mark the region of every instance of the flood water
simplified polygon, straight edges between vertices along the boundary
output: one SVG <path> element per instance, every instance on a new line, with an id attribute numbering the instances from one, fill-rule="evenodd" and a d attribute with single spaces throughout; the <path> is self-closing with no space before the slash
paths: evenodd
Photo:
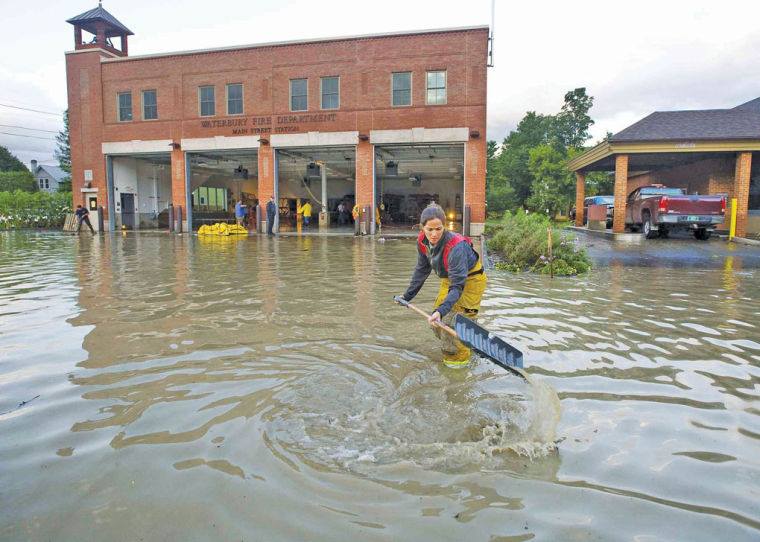
<path id="1" fill-rule="evenodd" d="M 446 369 L 427 323 L 391 300 L 405 289 L 415 257 L 415 241 L 307 237 L 207 239 L 164 234 L 97 237 L 21 232 L 0 234 L 0 540 L 208 540 L 758 540 L 760 532 L 760 254 L 749 249 L 728 251 L 723 242 L 670 241 L 686 258 L 657 258 L 637 247 L 610 253 L 610 245 L 592 247 L 598 265 L 586 277 L 563 279 L 491 271 L 479 322 L 523 350 L 533 386 L 480 359 L 464 370 Z M 429 310 L 438 286 L 432 277 L 416 301 Z"/>

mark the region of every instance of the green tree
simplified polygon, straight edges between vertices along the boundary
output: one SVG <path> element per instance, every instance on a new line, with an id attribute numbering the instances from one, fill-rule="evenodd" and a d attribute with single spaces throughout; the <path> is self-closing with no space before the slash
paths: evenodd
<path id="1" fill-rule="evenodd" d="M 504 176 L 514 192 L 515 207 L 524 206 L 531 193 L 533 178 L 528 168 L 530 148 L 547 143 L 552 123 L 552 117 L 538 114 L 534 112 L 528 112 L 518 125 L 516 129 L 509 134 L 503 143 L 499 161 Z"/>
<path id="2" fill-rule="evenodd" d="M 489 210 L 516 209 L 520 207 L 529 207 L 537 209 L 565 210 L 567 198 L 574 200 L 574 177 L 566 170 L 563 174 L 558 170 L 563 168 L 570 154 L 582 148 L 589 137 L 588 131 L 593 122 L 588 112 L 593 104 L 593 97 L 587 95 L 585 88 L 581 87 L 565 93 L 562 108 L 556 115 L 544 115 L 531 111 L 527 112 L 515 129 L 509 133 L 499 148 L 495 142 L 489 142 L 489 158 L 487 182 L 487 199 L 489 203 Z M 592 190 L 607 190 L 609 185 L 606 174 L 595 174 L 588 177 Z M 568 180 L 572 181 L 572 190 L 567 190 Z M 559 194 L 551 195 L 550 190 L 560 190 Z"/>
<path id="3" fill-rule="evenodd" d="M 489 213 L 503 213 L 505 210 L 513 208 L 516 204 L 514 190 L 507 181 L 506 177 L 503 170 L 503 164 L 498 153 L 500 149 L 495 141 L 488 141 L 487 167 L 486 184 L 486 195 L 487 209 Z"/>
<path id="4" fill-rule="evenodd" d="M 567 168 L 567 161 L 577 153 L 572 148 L 569 152 L 552 145 L 547 144 L 535 147 L 529 152 L 529 170 L 533 177 L 532 192 L 527 204 L 533 209 L 539 212 L 548 212 L 551 218 L 559 211 L 567 212 L 575 198 L 575 177 Z"/>
<path id="5" fill-rule="evenodd" d="M 67 172 L 71 173 L 71 157 L 69 131 L 69 116 L 68 109 L 66 109 L 63 115 L 64 128 L 60 131 L 56 137 L 57 145 L 55 152 L 55 156 L 59 163 L 60 168 Z"/>
<path id="6" fill-rule="evenodd" d="M 499 150 L 498 144 L 493 140 L 487 140 L 487 154 L 486 177 L 486 191 L 493 184 L 497 157 Z"/>
<path id="7" fill-rule="evenodd" d="M 564 95 L 564 103 L 559 113 L 553 119 L 550 137 L 558 148 L 581 148 L 589 138 L 588 130 L 594 122 L 588 113 L 593 104 L 593 97 L 587 95 L 585 87 L 581 87 L 568 92 Z"/>
<path id="8" fill-rule="evenodd" d="M 38 187 L 32 174 L 28 170 L 24 169 L 25 170 L 13 171 L 4 171 L 0 172 L 0 192 L 12 192 L 16 191 L 33 192 L 37 191 Z"/>
<path id="9" fill-rule="evenodd" d="M 68 176 L 59 181 L 58 188 L 57 192 L 71 192 L 72 190 L 72 185 L 71 178 L 72 177 Z"/>
<path id="10" fill-rule="evenodd" d="M 27 170 L 26 166 L 21 162 L 4 146 L 0 146 L 0 171 L 22 171 Z"/>
<path id="11" fill-rule="evenodd" d="M 614 187 L 614 174 L 609 172 L 591 172 L 586 174 L 586 178 L 585 182 L 586 186 L 585 192 L 586 196 L 605 195 L 613 195 Z"/>

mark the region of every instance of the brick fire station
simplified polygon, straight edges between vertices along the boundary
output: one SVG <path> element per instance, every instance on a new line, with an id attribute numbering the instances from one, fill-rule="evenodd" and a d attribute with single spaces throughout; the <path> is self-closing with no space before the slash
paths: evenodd
<path id="1" fill-rule="evenodd" d="M 379 227 L 412 230 L 422 208 L 432 200 L 444 207 L 452 227 L 479 236 L 485 223 L 486 98 L 489 33 L 488 26 L 406 32 L 260 44 L 134 56 L 128 56 L 129 29 L 100 6 L 66 21 L 74 26 L 74 49 L 66 54 L 72 173 L 74 202 L 102 212 L 106 229 L 196 229 L 203 224 L 230 220 L 237 200 L 252 208 L 274 196 L 279 206 L 278 225 L 282 232 L 296 227 L 298 207 L 308 199 L 319 217 L 321 228 L 352 228 L 342 211 L 359 206 L 369 235 Z"/>

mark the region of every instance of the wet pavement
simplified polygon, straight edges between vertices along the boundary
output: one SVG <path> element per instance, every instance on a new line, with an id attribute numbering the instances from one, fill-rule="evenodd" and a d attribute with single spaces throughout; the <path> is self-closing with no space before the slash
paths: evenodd
<path id="1" fill-rule="evenodd" d="M 687 233 L 674 233 L 667 239 L 643 239 L 640 234 L 636 234 L 636 243 L 598 237 L 594 235 L 573 231 L 575 235 L 588 250 L 590 256 L 600 265 L 608 265 L 612 262 L 620 262 L 630 266 L 685 267 L 695 266 L 713 268 L 725 267 L 728 258 L 741 260 L 745 266 L 760 267 L 760 247 L 727 241 L 716 236 L 707 241 L 698 241 Z"/>

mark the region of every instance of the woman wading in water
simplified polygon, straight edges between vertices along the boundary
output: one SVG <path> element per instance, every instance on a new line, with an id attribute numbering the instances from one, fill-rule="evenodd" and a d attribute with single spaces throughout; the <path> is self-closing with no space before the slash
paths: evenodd
<path id="1" fill-rule="evenodd" d="M 450 367 L 464 367 L 470 362 L 471 351 L 459 341 L 444 331 L 437 324 L 442 322 L 450 326 L 456 314 L 460 313 L 471 318 L 478 314 L 487 279 L 479 257 L 468 238 L 444 228 L 446 218 L 443 209 L 438 205 L 433 203 L 422 211 L 420 221 L 422 231 L 417 239 L 418 259 L 408 289 L 401 297 L 410 302 L 417 294 L 432 270 L 441 280 L 439 291 L 435 304 L 435 309 L 428 319 L 437 337 L 442 341 L 443 363 Z"/>

